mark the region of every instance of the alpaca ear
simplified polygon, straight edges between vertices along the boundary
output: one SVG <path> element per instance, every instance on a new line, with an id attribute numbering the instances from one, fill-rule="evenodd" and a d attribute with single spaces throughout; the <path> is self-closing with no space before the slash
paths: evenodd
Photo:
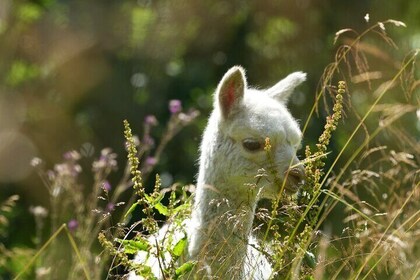
<path id="1" fill-rule="evenodd" d="M 226 73 L 220 82 L 217 89 L 216 93 L 217 103 L 224 118 L 227 119 L 235 110 L 239 108 L 243 100 L 244 92 L 246 88 L 246 83 L 245 72 L 243 68 L 239 66 L 234 66 Z"/>
<path id="2" fill-rule="evenodd" d="M 290 74 L 285 78 L 277 83 L 277 84 L 270 88 L 265 91 L 269 96 L 283 103 L 287 103 L 288 99 L 295 89 L 298 86 L 306 80 L 306 73 L 300 72 L 295 72 L 291 74 Z"/>

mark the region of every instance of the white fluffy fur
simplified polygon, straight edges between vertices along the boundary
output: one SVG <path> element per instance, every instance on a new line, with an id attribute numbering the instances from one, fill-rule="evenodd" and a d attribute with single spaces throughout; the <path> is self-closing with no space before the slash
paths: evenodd
<path id="1" fill-rule="evenodd" d="M 185 231 L 188 237 L 189 243 L 186 260 L 198 260 L 195 270 L 191 273 L 199 279 L 268 279 L 272 271 L 269 263 L 265 256 L 256 249 L 258 242 L 251 236 L 252 224 L 258 199 L 264 198 L 275 198 L 280 190 L 281 185 L 273 183 L 274 178 L 264 177 L 257 182 L 255 177 L 259 169 L 271 170 L 275 169 L 277 177 L 283 180 L 291 164 L 295 165 L 293 175 L 286 179 L 286 187 L 293 190 L 296 184 L 303 176 L 303 170 L 295 154 L 301 140 L 301 132 L 297 123 L 286 108 L 286 102 L 295 88 L 305 80 L 307 74 L 296 72 L 291 74 L 271 88 L 264 90 L 248 89 L 244 70 L 237 66 L 230 69 L 221 80 L 216 91 L 214 109 L 210 117 L 202 139 L 200 165 L 191 220 L 185 222 Z M 273 160 L 270 167 L 265 150 L 249 151 L 244 147 L 243 142 L 246 138 L 263 144 L 266 137 L 270 139 Z M 163 232 L 169 230 L 166 225 L 157 236 L 150 238 L 162 241 Z M 154 271 L 158 272 L 156 259 L 148 259 L 148 264 L 154 267 Z M 138 255 L 137 261 L 145 261 L 145 256 Z M 178 239 L 182 238 L 183 233 L 178 233 Z M 135 279 L 133 274 L 131 279 Z"/>

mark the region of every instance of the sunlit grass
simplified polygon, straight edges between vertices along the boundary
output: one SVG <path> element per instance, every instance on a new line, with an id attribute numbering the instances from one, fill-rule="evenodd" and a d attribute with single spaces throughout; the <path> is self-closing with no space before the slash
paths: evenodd
<path id="1" fill-rule="evenodd" d="M 337 32 L 336 42 L 346 33 L 357 34 L 350 42 L 339 47 L 334 62 L 326 67 L 310 113 L 303 126 L 304 138 L 315 137 L 307 134 L 309 124 L 318 114 L 328 116 L 324 130 L 315 147 L 307 147 L 304 161 L 308 180 L 297 197 L 287 197 L 280 193 L 277 200 L 273 202 L 264 221 L 261 248 L 265 249 L 274 269 L 272 279 L 417 279 L 419 275 L 420 243 L 420 186 L 419 161 L 420 147 L 410 128 L 400 127 L 405 116 L 417 112 L 420 99 L 414 94 L 417 83 L 412 70 L 418 56 L 418 49 L 407 55 L 391 78 L 380 83 L 369 80 L 369 55 L 360 46 L 365 38 L 372 34 L 377 35 L 393 48 L 395 44 L 385 31 L 387 24 L 405 26 L 400 21 L 388 20 L 373 25 L 360 34 L 348 29 Z M 147 141 L 151 127 L 156 123 L 150 118 L 145 124 L 145 134 L 139 144 L 128 123 L 124 121 L 128 162 L 122 179 L 112 191 L 108 186 L 107 176 L 113 171 L 113 153 L 105 150 L 94 166 L 94 190 L 87 199 L 81 196 L 78 179 L 80 173 L 77 154 L 68 154 L 64 162 L 52 174 L 45 171 L 40 161 L 35 164 L 50 193 L 54 213 L 50 213 L 51 235 L 39 248 L 20 271 L 16 272 L 16 279 L 26 279 L 34 269 L 53 267 L 59 235 L 64 234 L 72 250 L 71 270 L 68 277 L 89 279 L 117 278 L 132 270 L 150 280 L 157 276 L 147 264 L 133 262 L 133 256 L 138 252 L 151 252 L 159 261 L 159 272 L 167 279 L 180 279 L 193 269 L 194 261 L 184 261 L 183 254 L 187 245 L 186 237 L 176 240 L 176 231 L 182 231 L 183 223 L 190 213 L 192 187 L 175 185 L 162 191 L 158 175 L 153 193 L 146 193 L 142 180 L 151 173 L 165 146 L 179 130 L 197 117 L 197 111 L 185 113 L 173 111 L 157 153 L 152 155 Z M 362 85 L 351 82 L 355 75 L 366 76 L 371 101 L 364 113 L 351 106 L 352 90 L 360 90 Z M 73 231 L 68 224 L 60 224 L 59 207 L 73 207 L 80 214 L 77 218 L 79 231 Z M 160 243 L 149 243 L 148 236 L 158 232 L 162 217 L 174 226 Z M 392 95 L 394 90 L 405 95 L 405 104 L 398 101 L 381 104 L 385 96 Z M 134 192 L 126 204 L 121 200 L 120 195 L 134 187 Z M 331 215 L 339 215 L 340 225 L 331 229 Z M 130 217 L 140 209 L 142 218 L 130 225 Z M 99 243 L 107 250 L 98 253 L 93 248 L 99 234 Z M 0 212 L 0 226 L 7 225 L 7 217 Z M 15 203 L 5 202 L 4 210 L 11 211 Z M 123 213 L 114 217 L 114 208 L 123 207 Z M 362 129 L 367 133 L 361 141 L 357 136 Z M 67 196 L 62 199 L 56 195 L 60 191 L 66 191 Z M 349 124 L 356 124 L 349 132 L 343 129 Z M 337 150 L 331 151 L 329 145 L 332 141 Z M 86 208 L 78 208 L 83 203 L 90 203 Z M 375 123 L 377 127 L 371 127 L 368 123 Z M 401 138 L 406 142 L 398 145 Z M 348 121 L 352 116 L 357 121 Z M 374 119 L 381 114 L 382 119 Z M 57 271 L 52 268 L 51 275 Z"/>

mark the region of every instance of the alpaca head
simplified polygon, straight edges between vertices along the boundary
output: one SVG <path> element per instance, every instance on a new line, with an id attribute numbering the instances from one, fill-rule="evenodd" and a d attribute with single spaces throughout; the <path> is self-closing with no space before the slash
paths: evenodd
<path id="1" fill-rule="evenodd" d="M 267 90 L 248 89 L 244 70 L 237 66 L 230 69 L 221 80 L 216 91 L 214 113 L 217 117 L 219 136 L 225 143 L 218 146 L 219 153 L 223 154 L 228 165 L 224 170 L 225 174 L 224 179 L 228 185 L 246 188 L 249 184 L 257 181 L 256 177 L 257 171 L 263 169 L 267 171 L 265 176 L 260 177 L 257 184 L 262 198 L 275 198 L 284 184 L 285 191 L 296 192 L 299 183 L 304 180 L 304 170 L 296 156 L 296 152 L 300 145 L 302 135 L 298 124 L 286 108 L 287 101 L 294 88 L 305 80 L 306 76 L 303 72 L 295 72 Z M 269 138 L 271 148 L 269 154 L 265 149 L 265 138 Z"/>

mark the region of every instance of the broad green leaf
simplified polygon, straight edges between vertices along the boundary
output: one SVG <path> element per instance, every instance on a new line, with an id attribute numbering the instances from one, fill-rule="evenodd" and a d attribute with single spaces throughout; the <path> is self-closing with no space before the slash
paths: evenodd
<path id="1" fill-rule="evenodd" d="M 116 240 L 124 246 L 124 252 L 128 254 L 134 254 L 138 252 L 139 251 L 149 251 L 150 247 L 149 243 L 145 240 L 128 240 L 118 239 Z"/>
<path id="2" fill-rule="evenodd" d="M 191 271 L 195 265 L 196 263 L 196 261 L 190 261 L 183 264 L 179 267 L 176 269 L 175 274 L 177 280 L 180 276 L 181 276 Z"/>
<path id="3" fill-rule="evenodd" d="M 161 203 L 160 202 L 155 205 L 154 206 L 155 209 L 158 210 L 159 213 L 163 215 L 168 216 L 169 214 L 168 208 Z"/>
<path id="4" fill-rule="evenodd" d="M 164 196 L 163 194 L 159 194 L 155 199 L 154 197 L 147 194 L 144 194 L 145 197 L 148 202 L 152 205 L 159 203 L 163 198 Z"/>
<path id="5" fill-rule="evenodd" d="M 173 213 L 177 214 L 178 213 L 184 211 L 188 209 L 190 209 L 191 205 L 188 203 L 184 203 L 178 206 L 173 209 Z"/>
<path id="6" fill-rule="evenodd" d="M 185 237 L 183 238 L 177 242 L 177 244 L 173 247 L 172 254 L 177 257 L 180 257 L 182 255 L 187 244 L 187 237 Z"/>

